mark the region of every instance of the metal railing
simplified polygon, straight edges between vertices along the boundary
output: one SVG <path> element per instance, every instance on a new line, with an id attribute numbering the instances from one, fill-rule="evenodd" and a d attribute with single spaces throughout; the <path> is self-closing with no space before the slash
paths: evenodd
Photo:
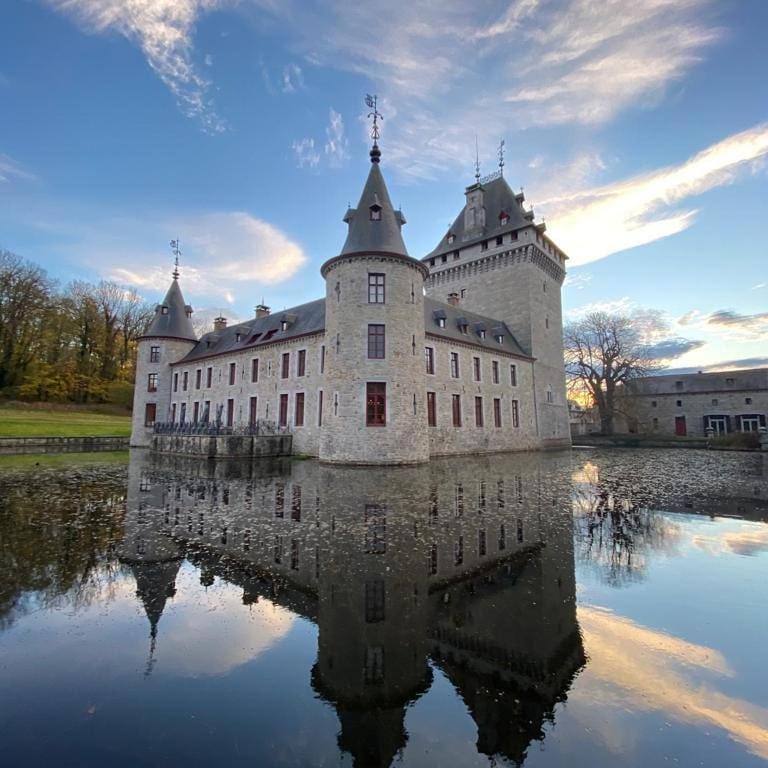
<path id="1" fill-rule="evenodd" d="M 228 426 L 217 422 L 155 422 L 153 432 L 157 435 L 221 436 L 227 436 L 231 435 L 244 436 L 275 435 L 289 434 L 288 426 L 280 426 L 272 421 L 260 419 L 251 423 Z"/>

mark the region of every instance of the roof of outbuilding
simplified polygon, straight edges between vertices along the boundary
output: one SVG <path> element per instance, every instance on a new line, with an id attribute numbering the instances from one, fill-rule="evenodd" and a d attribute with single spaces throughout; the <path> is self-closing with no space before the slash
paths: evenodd
<path id="1" fill-rule="evenodd" d="M 427 333 L 452 341 L 471 344 L 493 352 L 502 352 L 527 358 L 531 357 L 520 345 L 507 325 L 501 321 L 467 311 L 463 305 L 455 306 L 424 297 L 425 329 Z M 437 318 L 445 318 L 445 327 L 440 327 L 437 322 Z M 499 334 L 503 335 L 503 341 L 500 345 L 493 336 Z M 462 332 L 459 321 L 466 323 L 467 333 Z M 485 328 L 486 338 L 481 338 L 478 332 Z"/>
<path id="2" fill-rule="evenodd" d="M 426 260 L 491 237 L 517 230 L 533 225 L 533 213 L 524 209 L 524 195 L 513 191 L 503 176 L 499 176 L 481 185 L 483 192 L 483 203 L 486 213 L 485 227 L 469 232 L 465 230 L 465 205 L 456 218 L 454 222 L 433 251 L 422 260 Z M 508 222 L 502 226 L 499 221 L 502 213 L 507 214 Z M 447 242 L 450 234 L 456 238 L 452 243 Z"/>
<path id="3" fill-rule="evenodd" d="M 178 281 L 175 276 L 162 303 L 156 306 L 155 315 L 143 337 L 152 337 L 175 338 L 189 340 L 196 340 L 197 338 L 189 313 L 191 314 L 191 308 L 185 302 Z M 164 307 L 167 311 L 163 312 Z"/>
<path id="4" fill-rule="evenodd" d="M 357 208 L 347 210 L 344 220 L 349 226 L 348 234 L 340 255 L 364 252 L 385 252 L 403 255 L 408 254 L 401 232 L 401 227 L 405 220 L 401 212 L 394 209 L 378 162 L 373 162 Z M 370 213 L 372 205 L 378 207 L 380 216 L 378 220 L 372 220 Z"/>

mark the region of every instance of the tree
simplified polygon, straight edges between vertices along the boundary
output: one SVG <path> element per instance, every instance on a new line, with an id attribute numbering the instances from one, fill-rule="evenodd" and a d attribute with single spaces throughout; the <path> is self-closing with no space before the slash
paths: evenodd
<path id="1" fill-rule="evenodd" d="M 593 312 L 581 319 L 565 326 L 563 339 L 566 372 L 569 388 L 572 392 L 582 392 L 588 394 L 598 408 L 601 424 L 601 432 L 606 435 L 614 434 L 617 389 L 629 380 L 655 372 L 661 367 L 654 357 L 652 347 L 644 341 L 649 334 L 648 317 L 636 318 L 625 315 Z"/>

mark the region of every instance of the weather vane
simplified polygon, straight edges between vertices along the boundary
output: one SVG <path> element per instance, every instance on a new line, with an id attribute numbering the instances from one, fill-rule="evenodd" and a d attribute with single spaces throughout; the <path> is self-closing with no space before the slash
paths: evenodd
<path id="1" fill-rule="evenodd" d="M 380 133 L 378 125 L 378 118 L 383 120 L 383 116 L 377 111 L 377 95 L 373 95 L 367 94 L 365 98 L 366 106 L 372 110 L 372 111 L 368 113 L 368 118 L 373 118 L 373 122 L 371 132 L 371 137 L 373 140 L 375 145 L 380 137 Z"/>
<path id="2" fill-rule="evenodd" d="M 170 241 L 171 250 L 175 257 L 175 266 L 173 274 L 173 279 L 178 279 L 179 275 L 179 258 L 181 254 L 180 243 L 179 239 L 175 239 Z"/>
<path id="3" fill-rule="evenodd" d="M 479 155 L 478 138 L 476 133 L 475 139 L 476 149 L 475 171 L 475 175 L 476 183 L 479 183 L 480 179 L 480 166 Z"/>
<path id="4" fill-rule="evenodd" d="M 499 163 L 499 167 L 501 175 L 503 176 L 503 169 L 505 164 L 504 159 L 504 154 L 505 140 L 501 139 L 498 150 Z"/>

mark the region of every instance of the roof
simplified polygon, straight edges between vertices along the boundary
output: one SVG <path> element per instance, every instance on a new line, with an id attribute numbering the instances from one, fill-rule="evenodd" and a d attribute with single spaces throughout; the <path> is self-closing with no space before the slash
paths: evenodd
<path id="1" fill-rule="evenodd" d="M 178 281 L 175 276 L 162 303 L 157 305 L 155 309 L 155 315 L 143 337 L 153 337 L 176 338 L 188 340 L 196 340 L 197 338 L 191 319 L 192 308 L 185 303 Z"/>
<path id="2" fill-rule="evenodd" d="M 378 162 L 372 162 L 368 177 L 356 209 L 349 208 L 343 220 L 349 224 L 348 234 L 340 255 L 364 252 L 387 252 L 407 256 L 408 254 L 401 232 L 401 227 L 405 220 L 401 212 L 394 209 Z M 376 208 L 379 218 L 374 220 L 371 215 L 372 208 Z"/>
<path id="3" fill-rule="evenodd" d="M 319 299 L 314 301 L 260 318 L 256 318 L 219 330 L 204 334 L 198 343 L 179 363 L 185 363 L 214 355 L 238 351 L 248 348 L 255 348 L 268 343 L 282 341 L 323 331 L 325 326 L 325 299 Z M 282 331 L 282 323 L 285 319 L 287 323 L 286 329 Z"/>
<path id="4" fill-rule="evenodd" d="M 465 214 L 466 204 L 459 213 L 454 222 L 433 251 L 424 258 L 425 260 L 492 237 L 534 225 L 532 212 L 524 209 L 524 195 L 513 191 L 503 176 L 500 175 L 485 183 L 478 183 L 467 188 L 468 192 L 479 186 L 483 192 L 483 203 L 486 213 L 485 226 L 479 229 L 475 228 L 470 231 L 465 230 Z M 505 225 L 500 224 L 502 213 L 506 214 L 508 220 Z M 449 235 L 453 235 L 456 239 L 449 244 L 448 239 Z"/>
<path id="5" fill-rule="evenodd" d="M 501 321 L 467 311 L 463 305 L 455 306 L 424 297 L 425 329 L 427 333 L 452 341 L 470 344 L 481 347 L 491 352 L 502 352 L 528 358 L 532 357 L 523 350 L 506 324 Z M 445 318 L 445 327 L 441 328 L 437 322 L 437 318 Z M 467 334 L 462 332 L 459 321 L 466 322 Z M 503 343 L 499 344 L 494 337 L 500 333 L 503 337 Z M 485 329 L 486 337 L 481 339 L 479 331 Z"/>

